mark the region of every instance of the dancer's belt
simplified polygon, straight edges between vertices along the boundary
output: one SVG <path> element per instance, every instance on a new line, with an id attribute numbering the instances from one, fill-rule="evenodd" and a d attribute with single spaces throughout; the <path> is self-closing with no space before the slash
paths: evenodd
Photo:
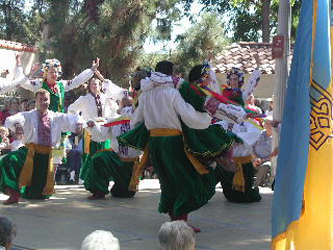
<path id="1" fill-rule="evenodd" d="M 90 149 L 91 137 L 90 133 L 85 129 L 83 133 L 84 135 L 84 152 L 85 154 L 89 154 L 90 153 Z"/>
<path id="2" fill-rule="evenodd" d="M 156 137 L 173 136 L 182 135 L 182 131 L 181 131 L 177 129 L 170 129 L 162 128 L 158 128 L 156 129 L 151 129 L 150 132 L 150 136 L 152 137 Z"/>
<path id="3" fill-rule="evenodd" d="M 25 145 L 28 149 L 27 156 L 20 174 L 19 180 L 20 186 L 30 186 L 31 184 L 33 172 L 34 164 L 34 157 L 35 153 L 48 155 L 49 159 L 47 171 L 47 179 L 46 184 L 42 193 L 44 195 L 49 195 L 53 194 L 55 181 L 54 179 L 55 171 L 52 154 L 52 147 L 39 145 L 32 143 L 30 143 Z"/>
<path id="4" fill-rule="evenodd" d="M 251 156 L 239 157 L 234 157 L 233 160 L 237 167 L 236 173 L 234 174 L 233 183 L 233 189 L 238 191 L 245 192 L 245 179 L 244 177 L 242 165 L 244 164 L 251 163 L 252 161 L 252 156 L 250 155 Z"/>

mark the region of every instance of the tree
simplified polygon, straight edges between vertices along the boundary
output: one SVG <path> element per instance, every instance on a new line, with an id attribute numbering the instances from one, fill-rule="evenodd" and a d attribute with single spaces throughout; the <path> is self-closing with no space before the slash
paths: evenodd
<path id="1" fill-rule="evenodd" d="M 269 42 L 272 35 L 276 33 L 279 0 L 234 0 L 230 1 L 226 0 L 199 0 L 200 3 L 204 4 L 205 8 L 209 10 L 216 10 L 223 15 L 229 18 L 228 22 L 226 26 L 226 31 L 233 33 L 232 41 L 257 41 L 261 38 L 263 42 Z M 292 39 L 295 39 L 295 33 L 298 22 L 299 13 L 301 4 L 301 0 L 291 0 L 292 12 Z M 184 0 L 188 10 L 194 1 L 195 0 Z"/>
<path id="2" fill-rule="evenodd" d="M 25 1 L 21 0 L 2 0 L 0 3 L 0 34 L 4 39 L 9 40 L 14 40 L 20 42 L 24 42 L 24 38 L 26 34 L 26 30 L 24 28 L 25 19 L 23 11 L 24 9 Z"/>
<path id="3" fill-rule="evenodd" d="M 156 30 L 160 39 L 170 39 L 172 21 L 179 20 L 180 12 L 176 5 L 179 0 L 126 0 L 122 1 L 112 0 L 90 0 L 80 1 L 66 0 L 54 1 L 48 0 L 49 7 L 45 19 L 49 27 L 49 47 L 44 49 L 44 57 L 55 57 L 62 61 L 64 68 L 64 77 L 68 76 L 83 69 L 97 56 L 101 58 L 101 62 L 100 69 L 105 76 L 111 78 L 116 82 L 127 84 L 130 72 L 138 65 L 143 45 L 147 37 L 152 34 L 151 24 L 153 20 L 157 19 L 157 25 Z"/>
<path id="4" fill-rule="evenodd" d="M 203 62 L 203 60 L 207 58 L 210 53 L 214 55 L 222 50 L 224 46 L 228 43 L 224 36 L 224 27 L 222 23 L 221 19 L 217 13 L 204 13 L 200 22 L 195 24 L 191 27 L 183 34 L 178 37 L 179 44 L 174 52 L 171 57 L 172 61 L 177 65 L 177 71 L 186 77 L 192 67 Z"/>

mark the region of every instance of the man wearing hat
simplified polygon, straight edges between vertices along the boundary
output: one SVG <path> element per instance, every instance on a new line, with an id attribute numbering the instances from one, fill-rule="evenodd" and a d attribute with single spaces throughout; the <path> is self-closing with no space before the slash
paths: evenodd
<path id="1" fill-rule="evenodd" d="M 277 148 L 272 151 L 272 138 L 273 126 L 277 127 L 278 123 L 274 121 L 272 116 L 267 116 L 264 120 L 264 130 L 262 131 L 260 136 L 256 143 L 253 146 L 253 164 L 254 168 L 258 171 L 255 183 L 254 182 L 254 187 L 265 185 L 271 166 L 271 159 L 279 153 Z"/>

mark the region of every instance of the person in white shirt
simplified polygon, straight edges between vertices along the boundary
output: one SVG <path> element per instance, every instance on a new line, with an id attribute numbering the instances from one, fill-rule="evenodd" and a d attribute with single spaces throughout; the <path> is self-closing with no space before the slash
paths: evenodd
<path id="1" fill-rule="evenodd" d="M 96 78 L 92 78 L 88 84 L 87 90 L 88 94 L 81 96 L 73 103 L 68 107 L 68 113 L 73 114 L 80 114 L 85 122 L 85 123 L 91 120 L 95 120 L 97 122 L 103 122 L 106 117 L 114 117 L 118 116 L 117 112 L 118 106 L 116 102 L 110 99 L 107 95 L 102 92 L 102 84 L 100 80 Z M 83 164 L 80 171 L 80 179 L 85 181 L 85 177 L 91 166 L 91 158 L 97 151 L 110 148 L 110 140 L 99 141 L 85 129 L 84 131 L 83 140 L 84 153 L 83 156 Z"/>
<path id="2" fill-rule="evenodd" d="M 61 132 L 66 131 L 79 132 L 82 128 L 82 122 L 78 115 L 72 115 L 55 112 L 48 110 L 50 103 L 50 95 L 48 91 L 41 89 L 35 93 L 35 96 L 37 109 L 25 112 L 21 112 L 13 116 L 8 117 L 5 122 L 5 126 L 13 131 L 18 126 L 22 127 L 24 132 L 24 137 L 23 142 L 25 146 L 16 151 L 9 153 L 0 160 L 0 191 L 11 196 L 3 203 L 7 205 L 19 202 L 20 191 L 23 198 L 42 199 L 50 197 L 54 192 L 54 179 L 55 169 L 53 164 L 52 149 L 60 140 L 61 136 Z"/>
<path id="3" fill-rule="evenodd" d="M 253 187 L 254 183 L 254 175 L 255 171 L 252 164 L 252 147 L 258 139 L 261 133 L 260 127 L 248 121 L 238 124 L 233 124 L 223 121 L 218 123 L 225 129 L 235 134 L 243 140 L 243 143 L 238 143 L 234 144 L 233 153 L 233 159 L 237 166 L 237 170 L 236 173 L 226 170 L 219 166 L 215 170 L 217 181 L 221 183 L 224 195 L 227 200 L 233 202 L 257 202 L 261 200 L 258 187 Z"/>
<path id="4" fill-rule="evenodd" d="M 181 122 L 185 123 L 188 127 L 196 129 L 206 129 L 210 125 L 211 117 L 205 112 L 198 112 L 190 104 L 186 103 L 177 89 L 175 89 L 173 84 L 161 84 L 161 85 L 144 92 L 139 96 L 138 105 L 134 113 L 131 121 L 131 125 L 135 126 L 143 123 L 150 133 L 149 144 L 150 153 L 152 164 L 157 173 L 161 187 L 161 196 L 158 211 L 162 213 L 168 213 L 172 220 L 182 220 L 187 221 L 188 213 L 198 209 L 207 203 L 215 192 L 214 174 L 207 169 L 198 168 L 198 164 L 193 164 L 193 155 L 185 153 Z M 171 62 L 163 61 L 156 65 L 155 71 L 164 75 L 165 81 L 173 83 L 171 75 L 174 75 L 174 66 Z M 200 229 L 194 228 L 195 232 L 200 232 Z"/>
<path id="5" fill-rule="evenodd" d="M 112 146 L 110 150 L 102 150 L 96 153 L 92 158 L 92 162 L 91 169 L 87 173 L 84 184 L 85 188 L 93 194 L 87 198 L 92 200 L 99 199 L 103 199 L 108 192 L 109 181 L 111 177 L 115 182 L 110 191 L 111 195 L 115 197 L 130 198 L 135 195 L 135 191 L 128 190 L 132 175 L 134 163 L 138 161 L 138 157 L 141 153 L 141 151 L 135 150 L 128 147 L 119 145 L 116 138 L 120 135 L 127 132 L 131 129 L 130 123 L 128 122 L 108 127 L 101 126 L 93 121 L 88 121 L 88 131 L 99 141 L 104 141 L 112 137 Z M 132 106 L 127 107 L 123 107 L 120 113 L 121 117 L 117 121 L 123 120 L 127 121 L 132 116 L 133 110 Z"/>
<path id="6" fill-rule="evenodd" d="M 24 132 L 22 128 L 23 127 L 17 126 L 15 127 L 14 136 L 14 140 L 10 145 L 11 151 L 15 151 L 19 149 L 20 147 L 24 146 L 23 141 L 24 136 Z"/>

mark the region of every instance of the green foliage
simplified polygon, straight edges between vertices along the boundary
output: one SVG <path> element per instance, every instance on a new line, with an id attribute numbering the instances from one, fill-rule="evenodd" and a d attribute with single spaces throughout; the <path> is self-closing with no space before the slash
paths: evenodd
<path id="1" fill-rule="evenodd" d="M 236 42 L 241 41 L 259 41 L 262 36 L 262 29 L 263 23 L 262 16 L 263 12 L 262 5 L 263 1 L 261 0 L 220 0 L 199 0 L 200 3 L 204 5 L 206 10 L 215 10 L 228 19 L 225 29 L 234 35 L 232 40 Z M 270 31 L 270 36 L 276 35 L 276 31 L 278 16 L 278 10 L 279 0 L 270 0 L 270 9 L 269 7 L 270 17 L 269 23 Z M 298 21 L 300 10 L 301 0 L 291 0 L 292 12 L 291 40 L 295 40 L 295 32 L 298 25 Z M 195 0 L 183 0 L 186 6 L 187 11 Z"/>
<path id="2" fill-rule="evenodd" d="M 186 76 L 192 67 L 203 62 L 210 54 L 214 55 L 222 50 L 224 46 L 228 43 L 224 36 L 224 27 L 220 18 L 217 13 L 204 13 L 200 22 L 194 25 L 190 28 L 183 34 L 178 37 L 179 44 L 177 48 L 174 52 L 171 57 L 172 60 L 178 68 L 177 69 L 178 73 Z"/>
<path id="3" fill-rule="evenodd" d="M 24 37 L 25 37 L 27 32 L 24 25 L 25 23 L 25 17 L 23 12 L 25 4 L 25 1 L 19 0 L 0 0 L 0 36 L 5 39 L 9 40 L 24 41 Z"/>

